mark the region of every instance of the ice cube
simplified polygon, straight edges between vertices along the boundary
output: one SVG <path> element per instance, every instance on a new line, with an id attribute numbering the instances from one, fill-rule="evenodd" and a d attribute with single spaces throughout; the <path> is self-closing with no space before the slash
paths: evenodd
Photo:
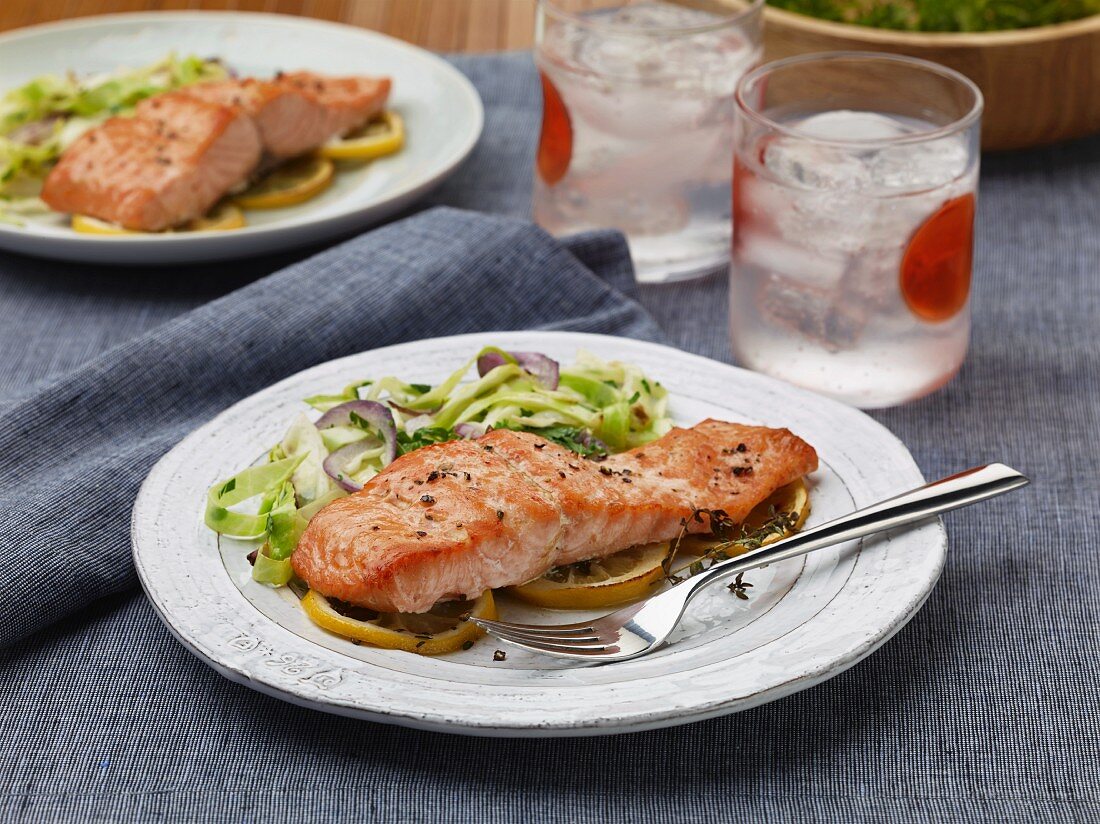
<path id="1" fill-rule="evenodd" d="M 780 136 L 766 144 L 764 155 L 764 164 L 780 181 L 802 188 L 822 190 L 836 190 L 857 191 L 866 187 L 871 181 L 870 170 L 861 160 L 845 149 L 813 143 L 794 137 Z"/>
<path id="2" fill-rule="evenodd" d="M 968 152 L 963 136 L 952 135 L 937 140 L 899 145 L 887 147 L 876 153 L 869 163 L 873 183 L 876 187 L 893 192 L 920 190 L 944 185 L 956 179 L 965 172 L 968 160 Z"/>
<path id="3" fill-rule="evenodd" d="M 761 231 L 739 233 L 737 254 L 739 264 L 750 266 L 782 276 L 786 280 L 824 290 L 835 288 L 844 276 L 848 263 L 846 256 L 817 249 L 810 249 L 790 243 Z"/>
<path id="4" fill-rule="evenodd" d="M 838 300 L 835 291 L 815 287 L 772 273 L 764 277 L 758 297 L 758 312 L 772 324 L 783 328 L 814 343 L 829 352 L 845 351 L 857 347 L 867 320 L 865 308 L 859 304 Z"/>
<path id="5" fill-rule="evenodd" d="M 913 128 L 894 118 L 873 112 L 846 110 L 838 110 L 813 115 L 791 124 L 792 128 L 803 134 L 825 140 L 883 140 L 892 139 L 912 133 Z"/>

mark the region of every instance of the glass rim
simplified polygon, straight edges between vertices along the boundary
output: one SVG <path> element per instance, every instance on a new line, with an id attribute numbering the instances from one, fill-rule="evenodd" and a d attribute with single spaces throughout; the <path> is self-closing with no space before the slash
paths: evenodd
<path id="1" fill-rule="evenodd" d="M 650 28 L 632 27 L 597 21 L 583 14 L 563 9 L 553 0 L 537 0 L 537 8 L 545 13 L 590 29 L 607 32 L 612 32 L 618 35 L 643 37 L 672 35 L 677 36 L 698 34 L 725 28 L 735 24 L 752 15 L 760 13 L 767 0 L 746 0 L 747 4 L 746 8 L 723 16 L 716 15 L 716 21 L 685 26 L 663 26 Z"/>
<path id="2" fill-rule="evenodd" d="M 984 107 L 984 98 L 980 89 L 972 80 L 956 70 L 931 61 L 913 57 L 872 51 L 848 50 L 842 51 L 819 52 L 780 59 L 766 63 L 744 74 L 738 82 L 734 97 L 738 112 L 780 134 L 822 145 L 841 147 L 861 147 L 920 143 L 940 139 L 968 129 L 981 119 Z M 745 92 L 748 86 L 776 70 L 807 63 L 821 63 L 842 60 L 874 60 L 903 65 L 933 73 L 953 81 L 968 90 L 974 98 L 968 111 L 948 124 L 924 131 L 888 138 L 822 138 L 780 123 L 767 116 L 746 101 Z"/>

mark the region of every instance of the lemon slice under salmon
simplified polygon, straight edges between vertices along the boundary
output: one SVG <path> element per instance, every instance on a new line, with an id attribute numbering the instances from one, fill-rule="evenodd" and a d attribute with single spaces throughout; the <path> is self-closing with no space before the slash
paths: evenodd
<path id="1" fill-rule="evenodd" d="M 283 164 L 259 180 L 243 192 L 233 197 L 233 202 L 244 209 L 266 209 L 281 208 L 299 204 L 314 197 L 326 189 L 332 182 L 335 170 L 334 164 L 328 159 L 315 155 L 306 155 Z"/>
<path id="2" fill-rule="evenodd" d="M 510 587 L 510 591 L 528 602 L 545 607 L 561 609 L 592 609 L 610 606 L 646 597 L 663 577 L 662 565 L 669 548 L 669 542 L 659 542 L 625 550 L 601 559 L 556 568 L 543 576 L 521 585 Z"/>
<path id="3" fill-rule="evenodd" d="M 223 231 L 246 227 L 246 220 L 241 210 L 234 204 L 222 201 L 203 217 L 190 222 L 184 227 L 183 231 Z"/>
<path id="4" fill-rule="evenodd" d="M 402 148 L 405 138 L 404 121 L 396 112 L 385 111 L 363 127 L 348 135 L 331 140 L 319 149 L 320 154 L 327 158 L 342 160 L 368 160 L 395 153 Z"/>
<path id="5" fill-rule="evenodd" d="M 648 597 L 664 576 L 662 565 L 669 549 L 669 542 L 661 542 L 625 550 L 602 559 L 557 568 L 535 580 L 508 589 L 522 599 L 539 606 L 560 609 L 593 609 L 611 606 Z M 750 531 L 757 530 L 779 513 L 795 514 L 792 530 L 771 534 L 761 543 L 769 544 L 801 528 L 810 511 L 809 494 L 804 482 L 800 479 L 777 490 L 767 499 L 752 510 L 743 523 Z M 722 542 L 711 536 L 685 536 L 679 550 L 687 554 L 700 555 Z"/>
<path id="6" fill-rule="evenodd" d="M 117 224 L 84 215 L 74 214 L 71 219 L 71 228 L 75 231 L 86 234 L 115 235 L 165 234 L 194 231 L 224 231 L 242 228 L 247 225 L 244 216 L 240 209 L 231 203 L 221 202 L 203 217 L 191 221 L 183 226 L 163 232 L 146 232 L 128 229 Z"/>
<path id="7" fill-rule="evenodd" d="M 449 602 L 437 605 L 431 612 L 422 614 L 397 614 L 377 613 L 355 608 L 340 612 L 322 594 L 310 589 L 301 600 L 301 606 L 311 620 L 324 629 L 341 636 L 383 648 L 402 650 L 427 655 L 437 655 L 468 647 L 484 632 L 472 622 L 461 620 L 465 614 L 480 618 L 497 619 L 497 613 L 491 590 L 487 590 L 474 601 Z"/>

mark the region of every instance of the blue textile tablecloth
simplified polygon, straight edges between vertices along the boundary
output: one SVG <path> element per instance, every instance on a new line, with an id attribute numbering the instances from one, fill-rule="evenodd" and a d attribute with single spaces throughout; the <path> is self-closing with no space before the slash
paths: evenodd
<path id="1" fill-rule="evenodd" d="M 1028 491 L 948 517 L 951 548 L 944 577 L 921 612 L 897 637 L 863 663 L 813 689 L 744 713 L 687 727 L 601 739 L 508 741 L 470 739 L 355 722 L 297 708 L 230 683 L 190 656 L 163 628 L 124 570 L 112 570 L 102 591 L 117 591 L 0 652 L 0 712 L 6 735 L 0 750 L 0 817 L 4 820 L 347 820 L 392 821 L 885 820 L 1100 820 L 1100 541 L 1098 476 L 1100 425 L 1100 218 L 1094 204 L 1100 185 L 1100 140 L 984 159 L 974 293 L 975 329 L 970 357 L 956 381 L 930 399 L 874 415 L 905 440 L 928 477 L 996 458 L 1032 476 Z M 65 479 L 65 444 L 80 454 L 62 416 L 109 408 L 111 401 L 80 366 L 118 369 L 130 354 L 216 316 L 211 309 L 167 325 L 173 318 L 289 263 L 289 257 L 181 270 L 117 271 L 3 256 L 0 265 L 0 445 L 19 444 L 16 429 L 35 427 L 43 453 L 0 454 L 0 486 L 36 464 Z M 515 316 L 517 324 L 562 324 L 579 315 L 582 327 L 666 338 L 690 351 L 728 361 L 724 279 L 639 290 L 649 316 L 590 277 L 590 270 L 627 289 L 615 240 L 602 235 L 571 245 L 572 257 L 507 220 L 498 225 L 568 270 L 581 302 Z M 426 202 L 524 217 L 529 207 L 531 162 L 540 106 L 537 80 L 528 54 L 455 58 L 479 88 L 487 108 L 486 132 L 472 159 Z M 0 638 L 15 639 L 37 624 L 29 615 L 62 616 L 65 605 L 25 601 L 17 581 L 7 580 Z M 54 526 L 41 550 L 68 560 L 87 548 L 79 519 L 66 534 Z M 0 538 L 9 538 L 24 517 L 19 500 L 40 501 L 42 489 L 26 489 L 26 499 L 1 496 Z M 128 538 L 106 527 L 90 533 L 98 551 L 117 550 Z M 163 444 L 135 428 L 137 466 Z M 44 387 L 80 386 L 69 405 L 51 402 Z M 350 259 L 337 250 L 322 266 L 336 274 Z M 321 340 L 305 358 L 320 358 L 329 351 Z M 81 423 L 98 448 L 105 434 Z M 386 244 L 374 234 L 351 244 Z M 470 217 L 447 211 L 442 219 L 462 222 Z M 159 327 L 141 346 L 127 342 Z"/>

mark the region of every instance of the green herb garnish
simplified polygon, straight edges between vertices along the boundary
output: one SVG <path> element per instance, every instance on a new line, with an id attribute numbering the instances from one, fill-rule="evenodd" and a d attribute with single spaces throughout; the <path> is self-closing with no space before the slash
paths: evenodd
<path id="1" fill-rule="evenodd" d="M 434 427 L 425 427 L 417 430 L 411 436 L 399 428 L 397 437 L 398 453 L 402 455 L 428 445 L 456 440 L 460 437 L 452 428 Z"/>
<path id="2" fill-rule="evenodd" d="M 589 431 L 583 428 L 566 426 L 562 425 L 538 428 L 519 425 L 506 425 L 511 430 L 529 432 L 566 448 L 586 458 L 595 459 L 606 457 L 608 452 L 605 446 L 593 437 Z"/>

